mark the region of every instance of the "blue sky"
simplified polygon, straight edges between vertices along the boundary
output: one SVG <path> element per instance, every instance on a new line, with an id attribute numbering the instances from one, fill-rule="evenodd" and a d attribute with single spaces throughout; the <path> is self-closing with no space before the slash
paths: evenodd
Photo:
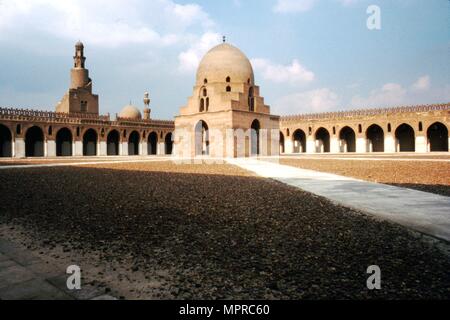
<path id="1" fill-rule="evenodd" d="M 198 61 L 207 50 L 221 41 L 221 36 L 226 35 L 229 42 L 237 46 L 251 59 L 262 94 L 274 113 L 281 115 L 349 109 L 446 102 L 450 102 L 450 1 L 446 0 L 264 0 L 185 1 L 181 0 L 96 0 L 0 0 L 0 106 L 8 106 L 52 110 L 68 88 L 74 43 L 80 39 L 85 43 L 86 64 L 94 83 L 94 92 L 100 95 L 101 113 L 115 113 L 131 101 L 138 107 L 142 107 L 143 92 L 150 91 L 152 118 L 171 119 L 191 94 Z M 367 9 L 371 5 L 378 5 L 381 15 L 381 30 L 369 30 L 366 25 Z"/>

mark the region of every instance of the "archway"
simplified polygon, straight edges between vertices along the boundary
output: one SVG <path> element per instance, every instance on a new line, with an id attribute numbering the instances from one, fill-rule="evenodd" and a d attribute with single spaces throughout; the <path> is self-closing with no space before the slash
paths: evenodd
<path id="1" fill-rule="evenodd" d="M 251 127 L 251 155 L 259 155 L 260 153 L 260 124 L 258 120 L 256 119 L 252 122 Z"/>
<path id="2" fill-rule="evenodd" d="M 0 125 L 0 157 L 12 157 L 12 136 L 11 132 L 6 126 L 2 125 Z"/>
<path id="3" fill-rule="evenodd" d="M 208 126 L 205 121 L 201 120 L 196 124 L 195 129 L 195 155 L 209 155 L 209 131 Z"/>
<path id="4" fill-rule="evenodd" d="M 140 137 L 138 132 L 137 131 L 133 131 L 129 136 L 128 143 L 128 155 L 131 156 L 135 155 L 139 155 L 139 149 Z"/>
<path id="5" fill-rule="evenodd" d="M 306 152 L 306 135 L 304 131 L 300 129 L 297 129 L 293 134 L 293 152 L 296 153 L 302 153 Z"/>
<path id="6" fill-rule="evenodd" d="M 285 153 L 285 140 L 284 135 L 280 130 L 280 136 L 279 140 L 280 146 L 280 151 L 278 152 L 282 153 Z"/>
<path id="7" fill-rule="evenodd" d="M 157 150 L 158 136 L 156 132 L 151 132 L 148 136 L 148 140 L 147 149 L 148 155 L 157 155 Z"/>
<path id="8" fill-rule="evenodd" d="M 366 133 L 366 137 L 368 141 L 369 145 L 369 152 L 384 152 L 384 133 L 383 129 L 379 126 L 375 124 L 373 124 L 367 129 Z"/>
<path id="9" fill-rule="evenodd" d="M 117 130 L 113 130 L 109 132 L 107 136 L 107 155 L 110 156 L 114 156 L 119 155 L 119 146 L 120 134 Z"/>
<path id="10" fill-rule="evenodd" d="M 83 155 L 86 156 L 93 156 L 97 155 L 97 139 L 98 141 L 97 132 L 93 129 L 89 129 L 84 133 L 83 138 Z"/>
<path id="11" fill-rule="evenodd" d="M 165 154 L 172 154 L 173 145 L 172 134 L 170 131 L 165 137 Z"/>
<path id="12" fill-rule="evenodd" d="M 44 156 L 44 136 L 43 132 L 41 128 L 37 126 L 32 126 L 34 127 L 29 128 L 26 133 L 25 142 L 26 156 L 29 157 L 40 157 Z"/>
<path id="13" fill-rule="evenodd" d="M 356 152 L 356 137 L 355 133 L 353 129 L 347 126 L 346 126 L 340 130 L 339 138 L 341 141 L 341 152 Z"/>
<path id="14" fill-rule="evenodd" d="M 56 152 L 57 156 L 72 156 L 72 135 L 71 131 L 67 128 L 62 128 L 57 132 L 56 139 Z"/>
<path id="15" fill-rule="evenodd" d="M 397 145 L 397 151 L 400 152 L 414 152 L 415 150 L 415 135 L 414 130 L 410 125 L 406 124 L 402 124 L 396 129 L 395 134 Z"/>
<path id="16" fill-rule="evenodd" d="M 316 131 L 316 136 L 315 134 L 317 153 L 321 153 L 325 152 L 326 153 L 330 152 L 330 136 L 329 131 L 322 127 Z"/>
<path id="17" fill-rule="evenodd" d="M 449 151 L 448 146 L 448 131 L 447 127 L 443 124 L 439 122 L 435 122 L 437 123 L 434 123 L 428 128 L 427 133 L 428 142 L 430 146 L 430 150 L 431 152 L 442 151 Z"/>

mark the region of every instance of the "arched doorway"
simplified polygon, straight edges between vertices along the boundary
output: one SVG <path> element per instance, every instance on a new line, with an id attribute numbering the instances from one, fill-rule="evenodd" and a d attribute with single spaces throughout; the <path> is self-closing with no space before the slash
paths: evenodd
<path id="1" fill-rule="evenodd" d="M 205 121 L 201 120 L 196 124 L 195 129 L 195 155 L 209 155 L 209 131 L 208 126 Z"/>
<path id="2" fill-rule="evenodd" d="M 97 139 L 98 141 L 97 132 L 93 129 L 89 129 L 84 133 L 83 138 L 83 155 L 86 156 L 93 156 L 97 155 Z"/>
<path id="3" fill-rule="evenodd" d="M 346 126 L 340 130 L 339 138 L 341 141 L 341 152 L 356 152 L 356 137 L 355 133 L 353 129 L 347 126 Z"/>
<path id="4" fill-rule="evenodd" d="M 285 140 L 284 135 L 280 130 L 280 139 L 279 137 L 280 148 L 279 152 L 281 153 L 285 153 Z"/>
<path id="5" fill-rule="evenodd" d="M 316 149 L 318 153 L 326 153 L 330 152 L 330 136 L 329 131 L 322 127 L 316 131 L 315 139 L 316 141 Z"/>
<path id="6" fill-rule="evenodd" d="M 431 152 L 444 151 L 449 151 L 448 146 L 448 131 L 447 127 L 443 124 L 439 122 L 435 122 L 437 123 L 434 123 L 428 128 L 427 132 L 427 136 L 429 145 L 429 149 Z"/>
<path id="7" fill-rule="evenodd" d="M 128 155 L 131 156 L 135 155 L 139 155 L 139 149 L 140 137 L 138 132 L 137 131 L 133 131 L 129 136 L 128 143 Z"/>
<path id="8" fill-rule="evenodd" d="M 165 154 L 172 154 L 173 144 L 172 138 L 172 134 L 170 131 L 165 137 Z"/>
<path id="9" fill-rule="evenodd" d="M 37 126 L 33 126 L 27 130 L 25 138 L 25 142 L 26 156 L 29 157 L 40 157 L 44 156 L 44 136 L 43 132 L 41 128 Z"/>
<path id="10" fill-rule="evenodd" d="M 147 147 L 148 155 L 157 155 L 157 150 L 158 136 L 156 132 L 151 132 L 148 136 L 148 142 Z"/>
<path id="11" fill-rule="evenodd" d="M 252 122 L 251 129 L 251 155 L 260 155 L 260 124 L 258 120 L 256 119 Z"/>
<path id="12" fill-rule="evenodd" d="M 293 134 L 293 152 L 296 153 L 302 153 L 306 152 L 306 135 L 304 131 L 300 129 L 297 129 Z"/>
<path id="13" fill-rule="evenodd" d="M 368 141 L 369 145 L 368 148 L 369 148 L 368 152 L 384 152 L 384 133 L 383 129 L 379 126 L 375 124 L 373 124 L 367 129 L 366 133 L 366 137 Z"/>
<path id="14" fill-rule="evenodd" d="M 72 135 L 71 131 L 67 128 L 62 128 L 57 132 L 56 139 L 56 152 L 57 156 L 72 156 Z"/>
<path id="15" fill-rule="evenodd" d="M 0 125 L 0 157 L 12 157 L 12 136 L 11 132 L 6 126 L 2 125 Z"/>
<path id="16" fill-rule="evenodd" d="M 107 136 L 107 155 L 110 156 L 114 156 L 119 155 L 119 145 L 120 135 L 118 131 L 117 130 L 113 130 L 109 132 Z"/>
<path id="17" fill-rule="evenodd" d="M 415 150 L 415 134 L 413 129 L 410 125 L 406 124 L 402 124 L 396 129 L 395 133 L 397 148 L 396 148 L 398 152 L 414 152 Z"/>

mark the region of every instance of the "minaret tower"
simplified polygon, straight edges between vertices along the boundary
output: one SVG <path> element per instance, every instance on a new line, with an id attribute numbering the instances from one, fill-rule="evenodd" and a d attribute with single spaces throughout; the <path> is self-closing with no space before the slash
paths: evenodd
<path id="1" fill-rule="evenodd" d="M 71 78 L 69 90 L 66 93 L 56 107 L 56 112 L 67 113 L 83 113 L 98 114 L 98 95 L 92 94 L 92 81 L 89 77 L 89 71 L 85 67 L 84 45 L 79 40 L 75 45 L 75 54 L 73 57 L 74 64 L 70 74 Z"/>
<path id="2" fill-rule="evenodd" d="M 143 101 L 145 106 L 143 112 L 145 121 L 150 119 L 150 115 L 151 111 L 149 107 L 150 102 L 149 93 L 147 92 L 145 92 Z"/>
<path id="3" fill-rule="evenodd" d="M 85 61 L 86 59 L 84 55 L 84 45 L 80 41 L 75 44 L 75 54 L 73 58 L 74 60 L 74 66 L 71 71 L 71 88 L 76 89 L 85 87 L 91 82 L 89 78 L 88 71 L 85 67 Z"/>

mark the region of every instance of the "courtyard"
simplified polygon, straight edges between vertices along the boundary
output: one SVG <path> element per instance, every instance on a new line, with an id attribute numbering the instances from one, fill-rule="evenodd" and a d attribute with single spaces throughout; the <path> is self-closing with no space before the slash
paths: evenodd
<path id="1" fill-rule="evenodd" d="M 448 299 L 450 295 L 450 263 L 448 243 L 365 213 L 336 204 L 326 199 L 270 179 L 266 179 L 231 164 L 176 164 L 164 157 L 142 158 L 125 158 L 109 160 L 86 159 L 80 165 L 78 160 L 53 160 L 39 159 L 18 161 L 19 166 L 0 170 L 0 223 L 1 237 L 40 257 L 48 264 L 63 272 L 69 265 L 76 264 L 82 268 L 82 285 L 96 286 L 115 297 L 127 299 L 381 299 Z M 448 196 L 448 158 L 444 156 L 397 156 L 396 160 L 332 160 L 324 156 L 319 159 L 304 159 L 300 157 L 281 158 L 281 163 L 386 183 L 406 186 Z M 379 265 L 382 271 L 382 290 L 368 290 L 366 268 L 371 265 Z M 6 159 L 0 166 L 17 164 Z M 384 172 L 385 181 L 380 179 L 379 171 Z"/>

